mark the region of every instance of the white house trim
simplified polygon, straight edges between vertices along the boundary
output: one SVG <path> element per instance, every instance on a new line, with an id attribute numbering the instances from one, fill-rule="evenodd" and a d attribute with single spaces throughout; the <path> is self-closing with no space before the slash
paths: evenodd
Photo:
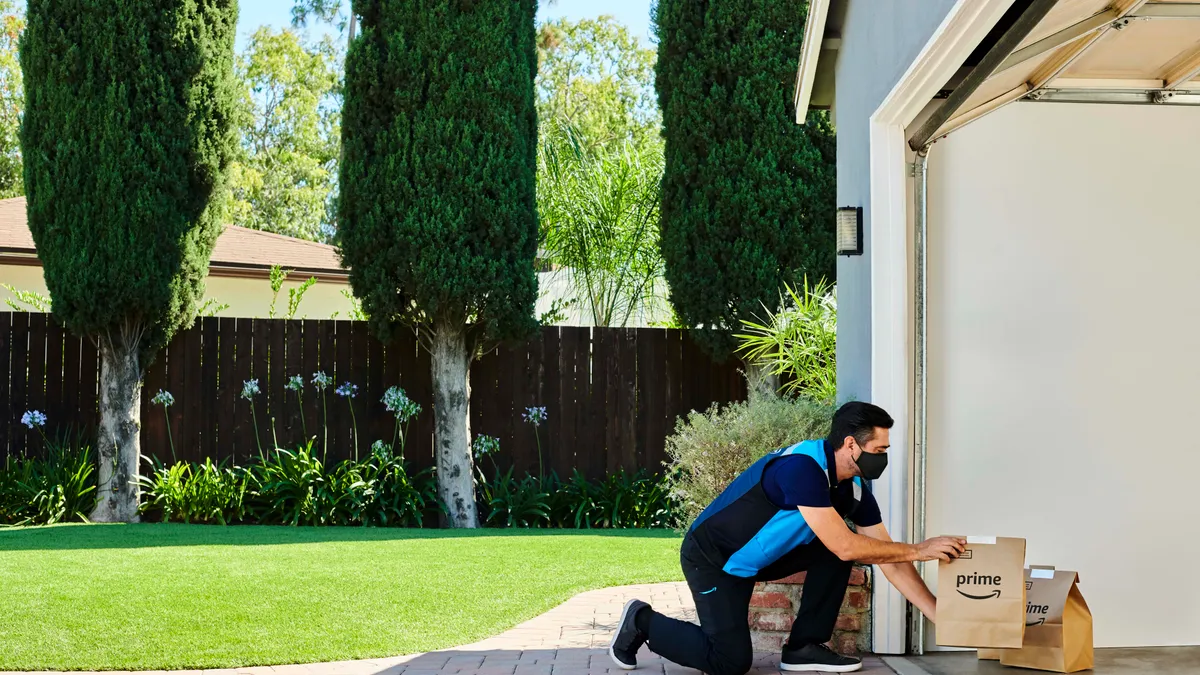
<path id="1" fill-rule="evenodd" d="M 905 139 L 906 128 L 951 77 L 1007 10 L 1014 0 L 958 0 L 921 52 L 870 119 L 870 235 L 867 243 L 871 261 L 872 401 L 890 411 L 897 422 L 892 434 L 892 464 L 885 480 L 877 482 L 876 493 L 884 513 L 885 525 L 898 541 L 912 538 L 910 495 L 913 399 L 910 376 L 912 367 L 912 317 L 910 297 L 908 214 L 910 198 L 907 167 L 909 152 Z M 876 653 L 899 654 L 906 652 L 908 625 L 905 599 L 888 584 L 876 583 L 873 598 L 873 648 Z"/>

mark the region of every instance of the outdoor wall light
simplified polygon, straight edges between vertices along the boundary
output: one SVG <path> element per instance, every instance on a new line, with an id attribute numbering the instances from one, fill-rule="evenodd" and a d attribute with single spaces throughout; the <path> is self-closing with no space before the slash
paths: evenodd
<path id="1" fill-rule="evenodd" d="M 863 211 L 862 207 L 842 207 L 837 210 L 836 228 L 837 246 L 837 254 L 849 256 L 854 255 L 863 255 L 863 234 L 862 217 Z"/>

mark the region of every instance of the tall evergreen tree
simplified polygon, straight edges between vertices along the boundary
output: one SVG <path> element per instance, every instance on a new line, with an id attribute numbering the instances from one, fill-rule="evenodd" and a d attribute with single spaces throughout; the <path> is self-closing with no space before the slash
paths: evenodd
<path id="1" fill-rule="evenodd" d="M 98 501 L 92 519 L 102 521 L 131 521 L 137 519 L 141 380 L 146 364 L 174 333 L 192 321 L 218 231 L 225 175 L 237 139 L 229 121 L 234 109 L 233 54 L 237 15 L 237 0 L 30 0 L 20 54 L 27 103 L 21 130 L 29 223 L 43 265 L 55 317 L 73 331 L 96 339 L 101 357 Z"/>
<path id="2" fill-rule="evenodd" d="M 535 329 L 537 221 L 535 195 L 537 125 L 534 92 L 537 63 L 534 26 L 535 0 L 358 0 L 353 9 L 361 18 L 361 34 L 352 41 L 347 58 L 338 222 L 339 243 L 356 295 L 361 298 L 377 335 L 386 340 L 399 324 L 415 325 L 431 355 L 434 386 L 435 447 L 440 497 L 449 509 L 449 524 L 458 527 L 478 526 L 471 471 L 467 376 L 470 359 L 484 341 L 523 338 Z"/>
<path id="3" fill-rule="evenodd" d="M 659 0 L 654 18 L 659 44 L 655 83 L 663 116 L 665 152 L 661 224 L 661 239 L 672 303 L 683 324 L 695 329 L 692 334 L 718 358 L 731 354 L 742 320 L 762 316 L 764 307 L 776 308 L 785 284 L 822 278 L 832 281 L 835 274 L 835 205 L 834 134 L 826 113 L 812 113 L 804 126 L 796 125 L 793 93 L 807 4 L 793 0 L 734 0 L 717 4 L 684 0 Z M 751 380 L 761 382 L 761 371 L 751 367 Z"/>

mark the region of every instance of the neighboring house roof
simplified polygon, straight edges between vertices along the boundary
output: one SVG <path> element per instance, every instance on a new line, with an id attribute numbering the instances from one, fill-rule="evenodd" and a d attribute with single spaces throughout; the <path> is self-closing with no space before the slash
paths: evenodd
<path id="1" fill-rule="evenodd" d="M 335 247 L 319 243 L 230 225 L 219 236 L 210 259 L 210 274 L 224 276 L 265 276 L 274 264 L 294 272 L 322 278 L 344 280 L 349 273 L 341 264 Z M 0 200 L 0 256 L 23 258 L 31 263 L 36 256 L 36 248 L 27 223 L 25 197 Z"/>

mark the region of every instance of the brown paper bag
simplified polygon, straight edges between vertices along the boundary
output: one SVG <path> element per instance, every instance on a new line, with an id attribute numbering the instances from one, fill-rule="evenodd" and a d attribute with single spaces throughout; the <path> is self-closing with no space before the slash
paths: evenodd
<path id="1" fill-rule="evenodd" d="M 1027 607 L 1025 636 L 1022 648 L 1002 652 L 1001 664 L 1050 671 L 1068 673 L 1091 669 L 1094 664 L 1092 615 L 1077 585 L 1078 577 L 1076 572 L 1054 571 L 1052 567 L 1032 567 L 1026 571 Z"/>
<path id="2" fill-rule="evenodd" d="M 968 537 L 966 549 L 961 557 L 952 561 L 939 563 L 936 639 L 938 646 L 968 647 L 998 649 L 1021 647 L 1025 628 L 1024 538 Z"/>

